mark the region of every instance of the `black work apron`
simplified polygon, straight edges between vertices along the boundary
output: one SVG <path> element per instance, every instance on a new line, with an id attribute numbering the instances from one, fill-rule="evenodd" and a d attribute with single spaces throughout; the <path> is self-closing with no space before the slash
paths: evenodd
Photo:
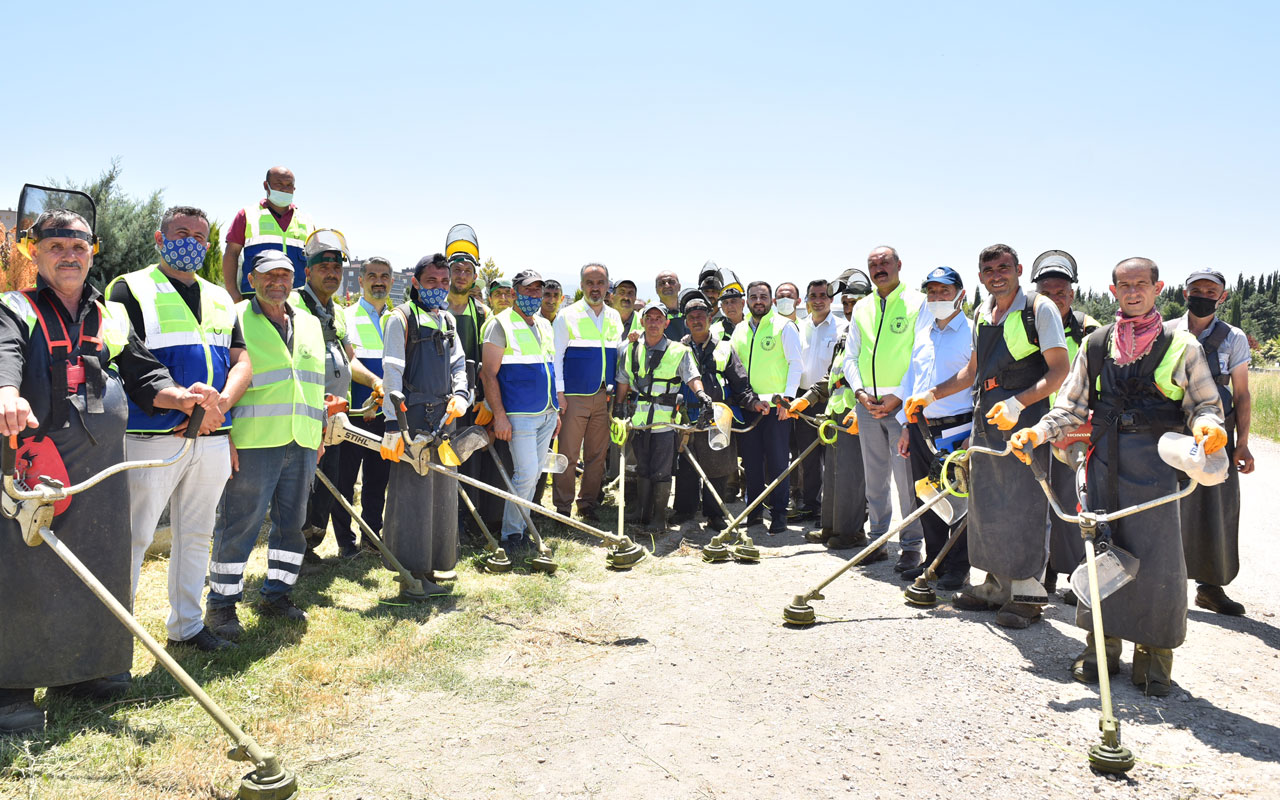
<path id="1" fill-rule="evenodd" d="M 434 571 L 451 571 L 456 566 L 458 553 L 457 480 L 437 472 L 420 475 L 405 462 L 391 465 L 384 516 L 384 539 L 388 547 L 410 572 L 423 577 Z M 432 433 L 443 417 L 453 388 L 449 346 L 437 347 L 440 331 L 419 324 L 415 329 L 416 343 L 406 345 L 406 363 L 403 382 L 410 438 L 419 433 Z M 452 432 L 454 426 L 451 422 L 444 432 Z M 439 464 L 433 455 L 431 464 Z"/>
<path id="2" fill-rule="evenodd" d="M 820 523 L 823 530 L 829 530 L 836 536 L 849 535 L 864 530 L 868 515 L 867 507 L 865 474 L 859 437 L 838 429 L 835 444 L 824 448 L 823 501 L 821 506 Z"/>
<path id="3" fill-rule="evenodd" d="M 23 688 L 59 686 L 126 672 L 132 665 L 133 637 L 47 545 L 26 546 L 16 520 L 0 520 L 0 688 Z M 121 473 L 74 497 L 65 512 L 53 518 L 52 530 L 126 608 L 131 607 L 131 530 L 129 492 L 127 477 Z M 101 411 L 86 412 L 87 385 L 82 385 L 77 394 L 63 400 L 69 406 L 66 426 L 46 432 L 60 452 L 72 484 L 124 459 L 124 439 L 128 407 L 120 377 L 107 368 Z M 42 413 L 49 405 L 32 398 L 50 396 L 49 352 L 39 324 L 32 332 L 21 392 Z M 72 331 L 72 341 L 78 337 L 78 324 Z"/>
<path id="4" fill-rule="evenodd" d="M 974 454 L 971 458 L 971 489 L 968 533 L 969 555 L 972 566 L 1005 579 L 1027 579 L 1040 577 L 1047 563 L 1047 526 L 1048 502 L 1030 469 L 1011 455 L 1002 457 Z M 996 387 L 978 392 L 973 424 L 972 445 L 1002 450 L 1013 431 L 1036 424 L 1049 408 L 1047 398 L 1025 407 L 1015 427 L 1005 433 L 986 420 L 986 415 L 996 403 L 1014 396 L 1021 391 Z M 1004 342 L 1002 325 L 979 324 L 976 350 L 978 386 L 1015 360 Z M 1033 450 L 1033 456 L 1048 471 L 1049 452 L 1044 447 Z"/>
<path id="5" fill-rule="evenodd" d="M 1049 571 L 1055 573 L 1069 574 L 1084 560 L 1084 543 L 1077 524 L 1065 522 L 1050 512 Z M 1050 483 L 1060 508 L 1067 513 L 1074 513 L 1079 503 L 1076 481 L 1076 470 L 1055 458 L 1050 458 Z"/>

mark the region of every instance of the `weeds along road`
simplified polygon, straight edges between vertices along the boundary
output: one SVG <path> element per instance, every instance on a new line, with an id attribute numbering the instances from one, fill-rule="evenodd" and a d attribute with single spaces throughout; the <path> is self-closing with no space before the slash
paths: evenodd
<path id="1" fill-rule="evenodd" d="M 1280 780 L 1280 628 L 1280 520 L 1273 500 L 1280 485 L 1280 446 L 1257 440 L 1258 471 L 1243 478 L 1242 573 L 1229 592 L 1248 607 L 1248 617 L 1232 620 L 1192 607 L 1187 642 L 1175 651 L 1174 692 L 1166 699 L 1145 698 L 1129 681 L 1130 644 L 1113 687 L 1123 737 L 1140 761 L 1126 778 L 1100 776 L 1087 768 L 1086 749 L 1098 740 L 1098 691 L 1070 679 L 1067 668 L 1083 646 L 1084 632 L 1073 625 L 1074 609 L 1056 601 L 1044 622 L 1022 632 L 995 627 L 992 614 L 963 614 L 945 604 L 924 611 L 905 604 L 890 561 L 850 572 L 815 602 L 820 624 L 803 631 L 781 626 L 782 606 L 840 565 L 838 559 L 803 541 L 798 533 L 756 539 L 766 550 L 763 563 L 706 565 L 674 532 L 658 545 L 663 555 L 628 573 L 581 585 L 582 601 L 535 620 L 491 620 L 513 633 L 470 672 L 473 681 L 515 685 L 501 702 L 457 692 L 383 692 L 369 699 L 367 714 L 302 752 L 313 796 L 340 798 L 640 798 L 951 797 L 1016 798 L 1097 796 L 1105 798 L 1272 797 Z M 708 537 L 686 525 L 687 542 L 703 544 Z"/>

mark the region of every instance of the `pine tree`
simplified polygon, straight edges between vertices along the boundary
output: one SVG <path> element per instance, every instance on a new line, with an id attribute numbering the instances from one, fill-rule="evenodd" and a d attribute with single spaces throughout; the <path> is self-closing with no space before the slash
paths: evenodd
<path id="1" fill-rule="evenodd" d="M 1232 326 L 1241 327 L 1242 317 L 1242 299 L 1240 293 L 1235 293 L 1232 298 L 1229 322 Z"/>

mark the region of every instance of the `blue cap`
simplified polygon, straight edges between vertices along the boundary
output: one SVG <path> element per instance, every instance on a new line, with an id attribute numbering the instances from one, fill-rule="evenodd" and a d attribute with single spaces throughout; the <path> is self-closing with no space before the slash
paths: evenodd
<path id="1" fill-rule="evenodd" d="M 941 266 L 932 270 L 926 277 L 922 284 L 922 287 L 930 283 L 938 283 L 942 284 L 953 285 L 959 288 L 963 288 L 962 278 L 955 269 L 945 266 Z"/>

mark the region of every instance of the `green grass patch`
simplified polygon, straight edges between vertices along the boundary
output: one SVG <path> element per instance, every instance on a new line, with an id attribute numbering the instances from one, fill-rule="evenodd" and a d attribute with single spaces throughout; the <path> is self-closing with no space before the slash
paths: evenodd
<path id="1" fill-rule="evenodd" d="M 1274 440 L 1280 440 L 1280 373 L 1266 373 L 1254 372 L 1249 374 L 1249 384 L 1252 400 L 1251 435 L 1259 435 Z"/>
<path id="2" fill-rule="evenodd" d="M 559 570 L 554 576 L 530 574 L 522 562 L 509 574 L 489 575 L 475 567 L 476 551 L 465 551 L 452 594 L 420 605 L 398 600 L 399 585 L 374 556 L 324 567 L 300 578 L 293 599 L 310 615 L 306 626 L 258 617 L 250 605 L 240 604 L 239 613 L 246 630 L 238 649 L 212 654 L 185 651 L 178 660 L 239 724 L 296 770 L 292 756 L 356 719 L 379 697 L 435 690 L 465 699 L 508 700 L 528 687 L 522 681 L 476 674 L 482 656 L 511 638 L 523 624 L 557 611 L 574 612 L 586 604 L 580 583 L 604 580 L 604 549 L 581 539 L 552 538 Z M 38 699 L 49 713 L 49 730 L 35 740 L 0 739 L 0 798 L 119 798 L 231 797 L 248 766 L 226 761 L 229 740 L 139 643 L 135 647 L 133 688 L 125 699 L 109 704 Z M 135 613 L 152 635 L 165 642 L 167 559 L 144 563 Z M 246 599 L 252 603 L 265 570 L 265 546 L 258 547 L 247 571 Z M 539 525 L 544 533 L 556 532 L 558 525 Z M 333 554 L 331 540 L 322 553 Z"/>

